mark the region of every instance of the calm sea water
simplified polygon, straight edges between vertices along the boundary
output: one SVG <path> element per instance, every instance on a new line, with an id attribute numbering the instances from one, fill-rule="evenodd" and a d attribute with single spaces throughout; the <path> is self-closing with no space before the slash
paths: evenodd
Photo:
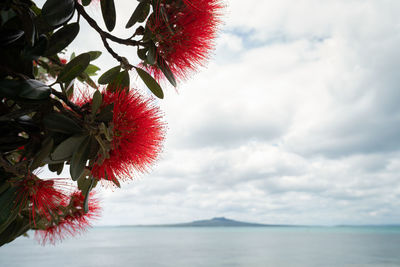
<path id="1" fill-rule="evenodd" d="M 297 266 L 301 267 L 326 266 L 400 266 L 400 227 L 297 227 L 257 228 L 251 227 L 211 228 L 135 227 L 100 227 L 92 229 L 84 236 L 67 240 L 56 246 L 41 247 L 33 238 L 26 238 L 22 237 L 11 243 L 0 248 L 0 267 L 89 267 L 93 266 L 97 267 L 168 266 L 174 267 L 207 266 L 235 266 L 256 267 L 267 266 L 280 267 Z"/>

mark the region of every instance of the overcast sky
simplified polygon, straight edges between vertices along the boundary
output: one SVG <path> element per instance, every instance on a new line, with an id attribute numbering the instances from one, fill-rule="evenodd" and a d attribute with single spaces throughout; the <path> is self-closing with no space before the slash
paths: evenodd
<path id="1" fill-rule="evenodd" d="M 121 189 L 100 188 L 104 208 L 103 217 L 97 225 L 164 223 L 182 222 L 221 216 L 245 221 L 286 224 L 388 224 L 400 222 L 400 51 L 400 1 L 336 0 L 265 0 L 227 1 L 224 21 L 213 57 L 205 68 L 176 89 L 166 86 L 166 99 L 159 101 L 169 127 L 163 153 L 151 172 L 129 183 L 123 183 Z M 103 50 L 100 38 L 89 27 L 83 27 L 79 37 L 66 53 Z M 137 2 L 130 0 L 117 0 L 118 28 L 113 33 L 126 38 L 133 33 L 122 30 Z M 118 63 L 104 52 L 96 62 L 103 70 L 99 74 Z M 137 63 L 136 49 L 112 46 L 133 63 Z M 90 11 L 104 27 L 97 7 L 89 7 Z M 144 88 L 133 74 L 132 84 Z"/>

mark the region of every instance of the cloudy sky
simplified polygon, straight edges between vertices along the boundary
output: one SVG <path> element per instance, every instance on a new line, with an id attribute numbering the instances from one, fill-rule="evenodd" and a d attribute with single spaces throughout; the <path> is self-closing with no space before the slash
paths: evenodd
<path id="1" fill-rule="evenodd" d="M 98 225 L 174 223 L 223 216 L 239 220 L 266 223 L 293 224 L 388 224 L 400 222 L 400 76 L 398 72 L 400 68 L 400 2 L 396 0 L 297 0 L 245 0 L 227 0 L 224 21 L 213 57 L 205 68 L 175 89 L 167 86 L 165 99 L 159 102 L 169 126 L 163 154 L 151 172 L 122 185 L 122 189 L 101 188 L 104 211 Z M 103 50 L 100 39 L 93 30 L 83 27 L 80 35 L 67 52 L 84 52 L 90 50 Z M 132 33 L 122 30 L 136 3 L 131 0 L 118 0 L 118 25 L 115 34 L 124 37 Z M 96 62 L 104 71 L 118 64 L 114 59 L 105 53 Z M 112 46 L 133 63 L 137 63 L 136 49 Z M 103 26 L 99 8 L 89 7 L 90 11 Z M 139 87 L 143 86 L 132 74 L 132 83 Z"/>

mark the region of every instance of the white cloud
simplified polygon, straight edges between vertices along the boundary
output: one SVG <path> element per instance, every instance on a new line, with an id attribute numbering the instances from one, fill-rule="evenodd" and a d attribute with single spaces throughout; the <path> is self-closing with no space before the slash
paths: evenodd
<path id="1" fill-rule="evenodd" d="M 159 102 L 165 113 L 169 128 L 164 154 L 152 173 L 113 191 L 103 190 L 105 210 L 101 224 L 120 224 L 163 223 L 223 216 L 244 220 L 269 223 L 326 224 L 357 223 L 399 223 L 400 185 L 399 173 L 400 137 L 399 80 L 400 55 L 397 50 L 400 44 L 400 18 L 397 13 L 400 7 L 399 1 L 330 1 L 302 0 L 234 1 L 228 3 L 226 24 L 219 39 L 215 58 L 208 67 L 178 88 L 178 95 L 172 88 L 166 88 L 166 98 Z M 71 50 L 81 51 L 99 49 L 101 40 L 87 27 L 83 27 L 84 36 L 76 41 Z M 127 7 L 130 2 L 121 0 L 118 5 L 123 14 L 115 34 L 121 34 L 125 21 L 130 15 Z M 105 54 L 97 62 L 104 70 L 117 64 L 109 55 Z M 117 51 L 130 59 L 134 59 L 135 49 L 120 46 Z"/>

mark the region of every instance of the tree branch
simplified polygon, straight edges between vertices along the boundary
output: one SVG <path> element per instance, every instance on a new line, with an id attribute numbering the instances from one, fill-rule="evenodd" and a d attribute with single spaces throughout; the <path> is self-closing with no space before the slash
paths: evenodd
<path id="1" fill-rule="evenodd" d="M 51 93 L 60 99 L 67 105 L 75 112 L 79 114 L 82 114 L 80 107 L 71 102 L 64 94 L 53 89 L 52 88 Z"/>
<path id="2" fill-rule="evenodd" d="M 104 31 L 100 28 L 95 20 L 89 16 L 81 5 L 77 3 L 76 5 L 76 9 L 79 14 L 88 22 L 88 24 L 100 34 L 102 38 L 106 38 L 117 43 L 130 46 L 138 46 L 142 43 L 139 41 L 129 39 L 131 38 L 125 39 L 123 39 L 115 36 L 105 31 Z"/>

